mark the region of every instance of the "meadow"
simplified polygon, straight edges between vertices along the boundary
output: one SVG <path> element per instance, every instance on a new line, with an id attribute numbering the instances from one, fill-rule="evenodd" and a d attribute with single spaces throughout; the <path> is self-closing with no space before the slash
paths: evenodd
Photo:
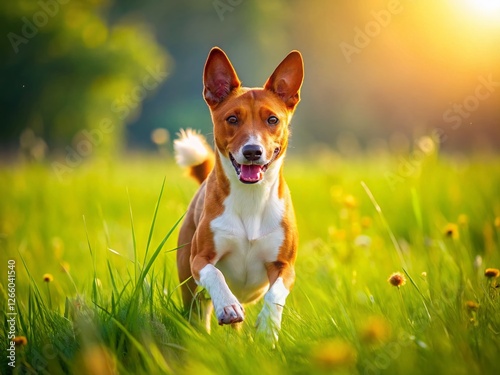
<path id="1" fill-rule="evenodd" d="M 253 326 L 261 304 L 247 307 L 247 318 L 242 331 L 217 326 L 214 318 L 210 336 L 191 322 L 182 309 L 175 265 L 177 227 L 197 187 L 168 157 L 156 155 L 128 155 L 112 161 L 95 157 L 58 179 L 49 163 L 5 163 L 0 166 L 0 304 L 2 316 L 0 372 L 4 374 L 343 374 L 498 374 L 500 347 L 500 290 L 495 272 L 500 266 L 500 158 L 490 155 L 450 156 L 431 154 L 409 163 L 411 155 L 367 154 L 344 157 L 319 148 L 305 158 L 293 154 L 285 163 L 286 177 L 292 192 L 300 233 L 300 247 L 296 265 L 297 281 L 285 307 L 280 338 L 275 349 L 255 338 Z M 7 355 L 10 312 L 15 310 L 15 368 L 10 367 Z M 9 303 L 8 270 L 15 269 L 15 305 Z M 395 272 L 394 285 L 387 281 Z"/>

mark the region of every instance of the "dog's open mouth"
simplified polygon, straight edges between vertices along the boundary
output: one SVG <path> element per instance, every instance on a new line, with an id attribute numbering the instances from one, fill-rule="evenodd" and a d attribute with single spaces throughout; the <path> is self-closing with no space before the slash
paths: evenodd
<path id="1" fill-rule="evenodd" d="M 270 162 L 264 165 L 254 164 L 238 164 L 231 153 L 229 153 L 229 157 L 236 172 L 241 182 L 248 184 L 252 184 L 256 183 L 260 181 L 264 178 L 264 174 L 267 170 L 269 166 L 274 160 L 279 153 L 279 147 L 274 152 L 273 157 Z"/>

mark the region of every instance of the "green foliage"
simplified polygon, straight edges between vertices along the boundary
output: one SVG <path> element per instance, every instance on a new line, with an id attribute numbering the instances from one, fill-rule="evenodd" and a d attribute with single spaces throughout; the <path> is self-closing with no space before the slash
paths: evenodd
<path id="1" fill-rule="evenodd" d="M 466 163 L 447 158 L 425 160 L 416 173 L 397 185 L 389 184 L 385 173 L 398 170 L 396 159 L 380 157 L 347 160 L 325 152 L 317 152 L 314 159 L 287 159 L 286 174 L 295 204 L 301 241 L 297 263 L 297 283 L 286 304 L 280 342 L 274 350 L 254 340 L 254 323 L 261 305 L 247 306 L 247 321 L 240 332 L 213 324 L 211 336 L 188 321 L 181 307 L 175 263 L 177 225 L 197 187 L 173 164 L 155 157 L 128 158 L 115 163 L 100 163 L 98 158 L 78 168 L 61 183 L 48 166 L 32 164 L 0 167 L 0 178 L 10 184 L 0 186 L 0 250 L 2 254 L 0 305 L 3 314 L 7 306 L 5 277 L 8 258 L 16 260 L 16 284 L 17 334 L 27 336 L 27 345 L 17 347 L 17 373 L 36 372 L 83 374 L 88 373 L 153 374 L 254 374 L 257 368 L 261 374 L 347 373 L 352 374 L 476 374 L 495 373 L 500 345 L 500 298 L 497 278 L 484 277 L 484 269 L 500 267 L 500 201 L 497 193 L 500 182 L 499 159 L 472 158 Z M 403 275 L 407 282 L 398 288 L 386 282 L 394 271 Z M 7 371 L 6 357 L 0 358 L 2 373 Z M 45 273 L 53 274 L 53 281 L 43 282 Z M 0 331 L 0 340 L 5 343 L 4 330 Z"/>
<path id="2" fill-rule="evenodd" d="M 0 47 L 6 63 L 0 79 L 0 110 L 4 117 L 0 135 L 4 141 L 17 139 L 25 129 L 31 129 L 52 147 L 65 148 L 88 138 L 84 131 L 100 130 L 100 137 L 94 140 L 94 145 L 107 144 L 101 150 L 110 150 L 110 146 L 118 146 L 124 138 L 124 125 L 139 116 L 142 101 L 153 92 L 166 77 L 170 64 L 166 52 L 158 45 L 152 32 L 146 24 L 136 19 L 124 18 L 109 22 L 108 5 L 102 1 L 85 1 L 81 2 L 54 0 L 33 1 L 22 0 L 14 2 L 3 2 L 0 6 L 0 31 L 7 38 Z M 103 124 L 108 124 L 106 131 L 102 130 Z"/>

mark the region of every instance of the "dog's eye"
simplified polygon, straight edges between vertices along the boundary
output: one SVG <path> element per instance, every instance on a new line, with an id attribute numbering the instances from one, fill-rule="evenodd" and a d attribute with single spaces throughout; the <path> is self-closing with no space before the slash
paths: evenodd
<path id="1" fill-rule="evenodd" d="M 275 116 L 271 116 L 267 119 L 267 123 L 270 125 L 277 125 L 279 123 L 279 119 Z"/>
<path id="2" fill-rule="evenodd" d="M 236 116 L 233 115 L 229 116 L 226 120 L 226 122 L 232 125 L 234 125 L 238 124 L 238 118 Z"/>

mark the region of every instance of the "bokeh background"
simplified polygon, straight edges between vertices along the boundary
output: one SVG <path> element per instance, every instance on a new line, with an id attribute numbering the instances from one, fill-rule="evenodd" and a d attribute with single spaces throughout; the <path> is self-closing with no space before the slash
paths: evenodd
<path id="1" fill-rule="evenodd" d="M 260 374 L 430 374 L 477 375 L 498 373 L 500 346 L 500 146 L 500 0 L 349 0 L 339 1 L 271 0 L 0 0 L 0 315 L 5 329 L 0 329 L 0 341 L 7 346 L 7 306 L 12 307 L 8 270 L 15 269 L 17 334 L 25 339 L 17 351 L 17 374 L 254 374 L 257 362 Z M 227 52 L 245 86 L 261 86 L 290 49 L 301 50 L 306 66 L 302 97 L 293 121 L 285 173 L 293 198 L 300 238 L 296 284 L 284 310 L 283 328 L 277 350 L 256 343 L 254 324 L 260 307 L 249 305 L 247 323 L 240 332 L 217 327 L 214 316 L 212 335 L 204 335 L 190 324 L 181 303 L 176 267 L 178 223 L 198 187 L 172 160 L 172 141 L 179 128 L 194 127 L 211 139 L 212 123 L 202 96 L 202 71 L 208 51 L 217 44 Z M 386 281 L 396 271 L 408 280 L 396 288 Z M 6 354 L 0 357 L 0 374 L 12 373 Z"/>
<path id="2" fill-rule="evenodd" d="M 215 45 L 222 47 L 229 56 L 246 86 L 260 86 L 286 54 L 293 48 L 304 54 L 306 73 L 301 102 L 294 121 L 293 154 L 317 148 L 319 144 L 345 153 L 377 149 L 410 150 L 416 137 L 431 135 L 439 141 L 441 150 L 448 152 L 498 151 L 500 142 L 500 2 L 493 0 L 456 0 L 424 1 L 398 0 L 340 1 L 230 0 L 141 1 L 123 0 L 43 0 L 39 2 L 19 0 L 14 2 L 2 2 L 0 15 L 2 70 L 0 86 L 1 136 L 1 157 L 16 157 L 20 154 L 27 158 L 59 160 L 83 158 L 123 150 L 154 149 L 158 143 L 170 147 L 170 142 L 180 127 L 193 127 L 209 134 L 212 125 L 202 95 L 202 70 L 208 51 Z"/>

